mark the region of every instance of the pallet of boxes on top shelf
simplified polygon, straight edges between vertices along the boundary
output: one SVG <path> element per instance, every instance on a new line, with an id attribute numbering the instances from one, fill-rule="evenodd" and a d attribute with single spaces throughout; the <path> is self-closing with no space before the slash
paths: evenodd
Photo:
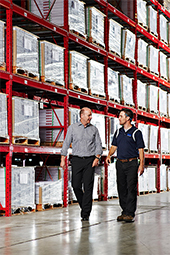
<path id="1" fill-rule="evenodd" d="M 90 6 L 86 7 L 86 25 L 88 40 L 91 43 L 93 43 L 100 47 L 105 48 L 104 37 L 104 21 L 105 15 L 100 11 L 94 7 L 88 7 Z"/>
<path id="2" fill-rule="evenodd" d="M 154 114 L 158 114 L 158 87 L 153 85 L 147 85 L 147 111 Z"/>
<path id="3" fill-rule="evenodd" d="M 149 45 L 148 46 L 148 59 L 147 64 L 148 62 L 147 66 L 148 64 L 148 71 L 152 74 L 157 76 L 159 75 L 158 68 L 158 60 L 159 50 L 154 47 L 155 46 Z"/>
<path id="4" fill-rule="evenodd" d="M 108 94 L 109 100 L 110 100 L 116 103 L 120 103 L 119 86 L 119 72 L 112 70 L 114 69 L 108 68 Z"/>
<path id="5" fill-rule="evenodd" d="M 4 71 L 6 70 L 5 57 L 5 24 L 4 22 L 0 20 L 0 70 Z"/>
<path id="6" fill-rule="evenodd" d="M 168 104 L 167 99 L 167 91 L 163 90 L 164 89 L 159 88 L 159 111 L 161 116 L 168 117 L 168 116 L 167 107 L 168 109 L 167 102 Z"/>
<path id="7" fill-rule="evenodd" d="M 167 82 L 168 80 L 168 71 L 167 73 L 168 68 L 167 59 L 168 59 L 166 55 L 162 52 L 160 50 L 160 77 L 166 80 Z"/>
<path id="8" fill-rule="evenodd" d="M 166 44 L 167 46 L 168 44 L 168 21 L 164 15 L 163 14 L 159 14 L 159 18 L 160 20 L 159 25 L 160 23 L 160 29 L 159 27 L 160 31 L 160 40 Z"/>
<path id="9" fill-rule="evenodd" d="M 138 109 L 145 111 L 147 110 L 147 88 L 146 90 L 147 86 L 146 83 L 144 83 L 139 80 L 137 80 L 137 99 Z"/>
<path id="10" fill-rule="evenodd" d="M 40 49 L 39 53 L 40 65 L 40 78 L 42 82 L 46 82 L 51 84 L 54 85 L 64 86 L 64 48 L 52 43 L 45 41 L 40 41 Z"/>
<path id="11" fill-rule="evenodd" d="M 148 71 L 147 60 L 147 49 L 148 45 L 143 39 L 139 38 L 138 41 L 138 60 L 137 62 L 139 67 L 147 71 Z"/>
<path id="12" fill-rule="evenodd" d="M 0 93 L 0 144 L 8 144 L 9 142 L 8 130 L 7 113 L 7 95 L 2 93 Z"/>
<path id="13" fill-rule="evenodd" d="M 136 38 L 135 34 L 130 31 L 131 30 L 126 29 L 122 29 L 122 41 L 121 46 L 122 58 L 127 61 L 132 63 L 135 64 L 135 48 Z"/>
<path id="14" fill-rule="evenodd" d="M 154 9 L 153 6 L 149 5 L 147 7 L 147 16 L 148 32 L 150 33 L 156 37 L 158 37 L 157 28 L 157 10 Z"/>
<path id="15" fill-rule="evenodd" d="M 24 98 L 16 97 L 12 97 L 12 143 L 14 144 L 23 145 L 38 146 L 40 145 L 39 132 L 39 115 L 38 102 L 36 101 Z"/>
<path id="16" fill-rule="evenodd" d="M 133 79 L 128 77 L 129 76 L 123 75 L 121 73 L 120 78 L 120 93 L 121 103 L 126 106 L 133 107 L 134 107 L 133 96 Z"/>
<path id="17" fill-rule="evenodd" d="M 31 33 L 25 30 L 15 26 L 14 28 L 13 26 L 13 73 L 31 78 L 37 80 L 39 80 L 39 67 L 38 46 L 38 37 Z"/>
<path id="18" fill-rule="evenodd" d="M 65 16 L 64 8 L 66 8 L 64 1 L 65 0 L 50 1 L 52 0 L 36 0 L 37 4 L 37 6 L 34 0 L 30 0 L 29 9 L 29 10 L 35 14 L 44 18 L 56 25 L 62 27 L 64 27 L 64 14 Z M 68 21 L 69 31 L 86 40 L 85 21 L 85 6 L 84 2 L 77 0 L 68 0 Z"/>
<path id="19" fill-rule="evenodd" d="M 112 19 L 109 19 L 109 51 L 114 54 L 120 57 L 121 57 L 121 35 L 122 25 Z"/>
<path id="20" fill-rule="evenodd" d="M 93 96 L 105 99 L 104 82 L 104 66 L 103 64 L 93 60 L 88 60 L 88 85 L 89 93 L 92 97 Z"/>
<path id="21" fill-rule="evenodd" d="M 69 88 L 76 91 L 83 93 L 88 94 L 87 74 L 87 61 L 88 57 L 78 52 L 74 51 L 70 51 L 69 54 Z"/>

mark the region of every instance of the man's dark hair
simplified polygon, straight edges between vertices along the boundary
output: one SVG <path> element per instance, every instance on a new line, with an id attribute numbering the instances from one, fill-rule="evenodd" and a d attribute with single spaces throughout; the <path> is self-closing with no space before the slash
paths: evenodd
<path id="1" fill-rule="evenodd" d="M 132 111 L 131 110 L 126 108 L 122 108 L 120 111 L 120 112 L 123 111 L 125 112 L 126 116 L 129 116 L 130 117 L 130 121 L 132 121 L 134 115 Z"/>

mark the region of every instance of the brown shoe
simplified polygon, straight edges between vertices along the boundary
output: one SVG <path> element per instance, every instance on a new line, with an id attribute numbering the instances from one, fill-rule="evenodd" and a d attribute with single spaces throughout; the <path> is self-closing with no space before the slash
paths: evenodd
<path id="1" fill-rule="evenodd" d="M 124 221 L 127 222 L 134 222 L 134 217 L 130 215 L 128 215 L 124 217 Z"/>
<path id="2" fill-rule="evenodd" d="M 117 217 L 117 221 L 124 221 L 125 216 L 126 217 L 125 213 L 124 215 L 121 215 Z"/>

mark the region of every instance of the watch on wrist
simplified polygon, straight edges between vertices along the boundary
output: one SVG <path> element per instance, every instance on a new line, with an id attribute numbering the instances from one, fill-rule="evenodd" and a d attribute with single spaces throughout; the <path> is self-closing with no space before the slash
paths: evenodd
<path id="1" fill-rule="evenodd" d="M 100 157 L 95 156 L 95 159 L 96 157 L 99 161 L 100 159 Z"/>

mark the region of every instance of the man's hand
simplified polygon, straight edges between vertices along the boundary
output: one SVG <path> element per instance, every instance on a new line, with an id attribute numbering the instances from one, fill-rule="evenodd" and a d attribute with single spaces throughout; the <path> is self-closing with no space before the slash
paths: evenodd
<path id="1" fill-rule="evenodd" d="M 106 164 L 110 164 L 111 162 L 111 157 L 108 155 L 106 159 Z"/>
<path id="2" fill-rule="evenodd" d="M 92 167 L 98 166 L 99 162 L 99 159 L 95 158 L 93 162 Z"/>
<path id="3" fill-rule="evenodd" d="M 63 169 L 64 171 L 66 167 L 65 160 L 65 156 L 61 156 L 61 160 L 60 165 Z"/>
<path id="4" fill-rule="evenodd" d="M 138 174 L 139 172 L 140 176 L 144 173 L 144 166 L 143 165 L 139 165 L 138 170 Z"/>

